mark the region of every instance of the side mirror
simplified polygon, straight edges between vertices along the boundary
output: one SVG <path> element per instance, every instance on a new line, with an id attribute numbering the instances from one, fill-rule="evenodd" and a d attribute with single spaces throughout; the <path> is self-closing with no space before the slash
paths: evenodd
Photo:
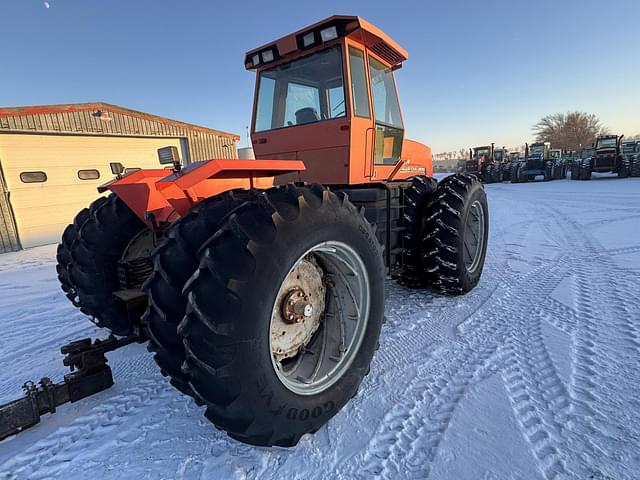
<path id="1" fill-rule="evenodd" d="M 115 176 L 120 177 L 124 171 L 125 169 L 124 165 L 122 163 L 116 162 L 110 162 L 110 167 L 111 171 Z"/>

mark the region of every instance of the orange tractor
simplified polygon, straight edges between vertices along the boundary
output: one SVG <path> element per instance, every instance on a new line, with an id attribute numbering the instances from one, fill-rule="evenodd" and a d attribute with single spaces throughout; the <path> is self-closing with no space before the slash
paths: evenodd
<path id="1" fill-rule="evenodd" d="M 427 287 L 446 294 L 465 294 L 478 283 L 484 264 L 488 231 L 488 210 L 484 188 L 475 176 L 456 174 L 437 183 L 432 177 L 431 149 L 406 137 L 393 73 L 407 58 L 407 52 L 375 26 L 356 16 L 334 16 L 246 53 L 245 67 L 257 75 L 251 138 L 257 160 L 212 160 L 181 166 L 176 148 L 159 149 L 159 163 L 169 167 L 123 174 L 120 164 L 111 164 L 116 178 L 99 189 L 113 192 L 79 213 L 65 231 L 58 252 L 58 275 L 67 297 L 97 324 L 120 336 L 147 333 L 156 362 L 174 386 L 206 407 L 206 417 L 234 438 L 253 445 L 294 446 L 303 434 L 317 431 L 355 395 L 370 366 L 383 321 L 387 274 L 412 287 Z"/>

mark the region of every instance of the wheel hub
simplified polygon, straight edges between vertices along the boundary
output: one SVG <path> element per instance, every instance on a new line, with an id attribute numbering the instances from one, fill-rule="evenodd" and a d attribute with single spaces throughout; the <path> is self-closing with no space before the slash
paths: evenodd
<path id="1" fill-rule="evenodd" d="M 282 312 L 281 312 L 283 319 L 286 323 L 301 323 L 307 318 L 311 317 L 313 313 L 313 305 L 310 303 L 309 298 L 301 288 L 293 288 L 285 298 L 282 305 Z"/>
<path id="2" fill-rule="evenodd" d="M 325 307 L 325 288 L 323 273 L 313 257 L 309 255 L 300 261 L 285 278 L 275 303 L 281 307 L 274 310 L 271 323 L 271 343 L 272 353 L 278 361 L 293 357 L 302 351 L 319 327 Z"/>

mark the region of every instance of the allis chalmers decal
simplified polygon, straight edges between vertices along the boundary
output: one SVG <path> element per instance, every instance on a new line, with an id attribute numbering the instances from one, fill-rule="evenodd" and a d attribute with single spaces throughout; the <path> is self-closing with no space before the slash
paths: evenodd
<path id="1" fill-rule="evenodd" d="M 411 166 L 403 166 L 400 170 L 400 172 L 419 172 L 424 174 L 426 171 L 425 167 Z"/>

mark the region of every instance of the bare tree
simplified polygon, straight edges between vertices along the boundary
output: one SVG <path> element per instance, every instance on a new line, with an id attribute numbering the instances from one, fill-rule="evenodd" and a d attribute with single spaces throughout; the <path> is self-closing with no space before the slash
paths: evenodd
<path id="1" fill-rule="evenodd" d="M 607 129 L 602 125 L 599 119 L 596 115 L 578 111 L 573 112 L 559 113 L 545 116 L 532 127 L 537 141 L 544 142 L 550 142 L 554 148 L 560 148 L 570 150 L 576 150 L 593 143 L 598 135 L 607 133 Z"/>

